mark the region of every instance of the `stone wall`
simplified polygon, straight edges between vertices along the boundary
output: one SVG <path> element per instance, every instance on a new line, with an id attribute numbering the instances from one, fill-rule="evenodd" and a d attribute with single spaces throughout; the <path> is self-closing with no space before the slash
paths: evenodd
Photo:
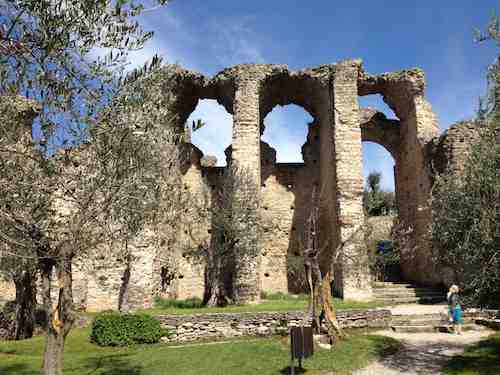
<path id="1" fill-rule="evenodd" d="M 287 334 L 289 327 L 294 326 L 299 326 L 304 319 L 304 312 L 300 311 L 295 312 L 241 313 L 216 313 L 176 316 L 168 315 L 155 317 L 161 322 L 162 327 L 167 329 L 173 334 L 168 338 L 161 339 L 167 342 L 182 342 L 208 339 L 225 338 L 243 336 L 264 336 L 282 334 Z M 391 312 L 387 310 L 380 310 L 345 310 L 337 312 L 340 325 L 344 328 L 388 328 L 391 321 Z"/>
<path id="2" fill-rule="evenodd" d="M 453 125 L 440 136 L 435 138 L 429 143 L 428 148 L 430 163 L 434 174 L 441 174 L 447 172 L 460 173 L 462 170 L 471 148 L 472 144 L 477 140 L 480 135 L 480 131 L 478 125 L 472 122 L 461 122 Z"/>
<path id="3" fill-rule="evenodd" d="M 428 230 L 432 219 L 429 204 L 432 180 L 431 165 L 426 151 L 438 134 L 437 120 L 426 98 L 424 73 L 419 68 L 375 75 L 365 74 L 361 60 L 346 60 L 341 62 L 295 71 L 285 65 L 248 64 L 231 67 L 209 77 L 174 66 L 165 67 L 165 73 L 173 76 L 176 87 L 174 108 L 181 128 L 200 99 L 216 99 L 233 116 L 232 143 L 227 154 L 229 168 L 245 169 L 250 175 L 249 183 L 234 193 L 247 204 L 247 213 L 255 220 L 244 220 L 236 214 L 234 220 L 246 234 L 236 245 L 232 278 L 235 302 L 258 303 L 261 289 L 267 292 L 294 292 L 295 285 L 289 274 L 291 264 L 299 262 L 304 243 L 305 222 L 312 205 L 311 198 L 313 187 L 319 192 L 321 264 L 323 273 L 333 269 L 334 286 L 338 294 L 348 299 L 368 300 L 372 297 L 367 251 L 364 239 L 363 187 L 361 141 L 375 142 L 386 148 L 395 159 L 396 194 L 400 219 L 410 231 L 410 244 L 402 259 L 403 273 L 407 279 L 424 284 L 439 283 L 439 273 L 431 263 Z M 166 244 L 171 260 L 161 259 L 143 237 L 135 241 L 130 259 L 98 259 L 74 265 L 75 302 L 88 310 L 150 307 L 156 295 L 171 298 L 202 297 L 205 291 L 205 263 L 188 255 L 186 250 L 210 245 L 210 218 L 196 215 L 187 209 L 180 229 L 170 235 L 176 239 Z M 301 105 L 313 118 L 303 150 L 304 163 L 284 164 L 276 163 L 275 151 L 261 140 L 264 118 L 276 105 Z M 193 147 L 189 166 L 183 171 L 185 188 L 192 194 L 194 207 L 218 187 L 223 169 L 208 165 L 201 167 L 202 152 Z M 399 118 L 390 120 L 378 112 L 359 108 L 358 96 L 379 94 Z M 454 133 L 450 130 L 450 136 L 439 143 L 445 161 L 464 151 L 457 145 L 451 152 L 446 148 Z M 238 249 L 252 249 L 249 254 Z M 166 273 L 173 276 L 166 281 Z"/>
<path id="4" fill-rule="evenodd" d="M 374 77 L 363 72 L 358 86 L 360 95 L 380 94 L 399 119 L 399 138 L 395 148 L 390 146 L 391 142 L 387 138 L 380 144 L 388 149 L 395 159 L 395 171 L 396 199 L 398 206 L 399 218 L 407 234 L 404 250 L 401 255 L 401 264 L 403 275 L 406 279 L 422 284 L 439 284 L 439 271 L 436 270 L 431 258 L 431 248 L 429 238 L 429 231 L 432 218 L 430 207 L 430 198 L 432 181 L 429 164 L 426 155 L 427 144 L 438 134 L 439 130 L 436 117 L 430 105 L 425 99 L 425 82 L 424 73 L 419 69 L 412 69 L 399 72 L 382 74 Z"/>
<path id="5" fill-rule="evenodd" d="M 15 294 L 16 294 L 14 285 L 12 282 L 8 282 L 4 280 L 0 279 L 0 306 L 5 302 L 10 301 L 15 299 Z"/>

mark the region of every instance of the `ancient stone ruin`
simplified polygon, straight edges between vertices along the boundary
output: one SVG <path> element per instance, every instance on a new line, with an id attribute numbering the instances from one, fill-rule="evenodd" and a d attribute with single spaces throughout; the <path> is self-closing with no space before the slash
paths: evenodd
<path id="1" fill-rule="evenodd" d="M 260 232 L 256 226 L 246 226 L 247 237 L 235 246 L 249 246 L 255 248 L 255 256 L 235 257 L 237 272 L 233 275 L 235 299 L 240 302 L 258 302 L 261 292 L 289 292 L 296 287 L 289 273 L 290 264 L 299 258 L 306 222 L 310 209 L 312 188 L 319 190 L 321 246 L 326 249 L 322 265 L 325 269 L 332 267 L 335 272 L 334 289 L 338 295 L 350 300 L 368 300 L 373 296 L 363 229 L 365 220 L 362 204 L 363 182 L 361 145 L 363 141 L 374 142 L 384 147 L 395 159 L 395 189 L 400 222 L 407 228 L 408 249 L 402 256 L 401 263 L 404 279 L 426 285 L 439 285 L 443 280 L 430 255 L 429 225 L 433 222 L 429 202 L 435 163 L 444 166 L 452 156 L 447 150 L 460 150 L 452 145 L 464 138 L 459 136 L 438 138 L 439 130 L 436 117 L 424 96 L 425 86 L 424 73 L 418 69 L 373 75 L 365 73 L 360 60 L 347 60 L 298 71 L 289 70 L 286 65 L 239 65 L 223 70 L 211 78 L 175 66 L 167 69 L 175 81 L 175 109 L 180 127 L 184 124 L 201 99 L 214 99 L 233 115 L 232 144 L 227 151 L 228 165 L 248 169 L 258 194 L 257 204 L 249 201 L 248 210 L 263 218 L 271 218 L 275 224 L 274 230 Z M 202 297 L 205 289 L 205 267 L 179 252 L 174 273 L 156 259 L 155 253 L 146 247 L 137 246 L 130 263 L 90 268 L 83 262 L 74 266 L 74 301 L 89 310 L 116 309 L 120 307 L 150 307 L 155 295 L 184 299 L 195 296 Z M 313 118 L 306 141 L 302 148 L 304 163 L 276 163 L 276 151 L 260 140 L 264 129 L 263 119 L 278 105 L 295 104 L 304 108 Z M 194 196 L 206 189 L 216 189 L 224 168 L 200 162 L 204 155 L 193 146 L 191 164 L 184 176 L 184 183 Z M 379 93 L 399 119 L 387 119 L 383 113 L 359 106 L 358 97 Z M 194 242 L 210 241 L 210 223 L 200 220 Z M 180 233 L 179 242 L 187 237 Z M 449 131 L 456 134 L 461 129 Z"/>

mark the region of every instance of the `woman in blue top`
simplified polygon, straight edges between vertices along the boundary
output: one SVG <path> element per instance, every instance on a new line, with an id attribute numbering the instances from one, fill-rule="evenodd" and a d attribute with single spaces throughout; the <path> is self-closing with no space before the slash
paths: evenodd
<path id="1" fill-rule="evenodd" d="M 459 299 L 459 287 L 456 285 L 452 285 L 450 289 L 450 293 L 448 295 L 448 302 L 450 314 L 452 318 L 453 323 L 453 327 L 454 333 L 458 334 L 462 334 L 462 328 L 461 326 L 463 322 L 462 319 L 462 311 Z"/>

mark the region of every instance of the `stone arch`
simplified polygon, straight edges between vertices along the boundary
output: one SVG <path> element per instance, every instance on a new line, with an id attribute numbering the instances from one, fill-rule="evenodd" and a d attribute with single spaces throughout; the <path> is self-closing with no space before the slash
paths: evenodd
<path id="1" fill-rule="evenodd" d="M 235 76 L 231 73 L 231 69 L 225 70 L 210 78 L 208 78 L 199 73 L 184 69 L 177 65 L 167 65 L 164 70 L 168 81 L 173 87 L 173 91 L 175 94 L 172 110 L 175 114 L 177 123 L 182 127 L 190 115 L 195 109 L 199 101 L 203 99 L 212 99 L 224 107 L 229 114 L 234 114 L 233 108 L 235 93 Z"/>
<path id="2" fill-rule="evenodd" d="M 381 112 L 379 112 L 370 108 L 360 109 L 360 122 L 362 141 L 374 142 L 385 148 L 392 156 L 396 160 L 399 154 L 400 140 L 400 136 L 399 132 L 400 128 L 400 122 L 397 120 L 389 119 Z"/>
<path id="3" fill-rule="evenodd" d="M 278 105 L 285 106 L 290 104 L 294 104 L 303 108 L 312 118 L 316 118 L 321 112 L 321 97 L 322 93 L 327 87 L 328 80 L 324 78 L 330 74 L 328 66 L 312 69 L 308 69 L 296 71 L 291 71 L 285 66 L 279 66 L 279 69 L 266 77 L 263 81 L 261 86 L 260 107 L 260 117 L 262 120 Z"/>
<path id="4" fill-rule="evenodd" d="M 225 109 L 214 100 L 210 99 L 200 99 L 195 109 L 188 119 L 186 132 L 189 133 L 189 142 L 203 152 L 201 163 L 205 167 L 226 166 L 226 160 L 225 149 L 231 145 L 232 129 L 233 117 Z M 192 129 L 192 123 L 201 120 L 204 124 L 201 128 L 194 131 Z"/>
<path id="5" fill-rule="evenodd" d="M 430 254 L 431 246 L 429 235 L 429 227 L 432 221 L 432 215 L 430 207 L 430 201 L 432 181 L 425 150 L 427 145 L 439 132 L 436 118 L 429 103 L 424 99 L 425 79 L 423 71 L 419 69 L 409 69 L 391 73 L 386 73 L 374 76 L 361 71 L 358 80 L 358 95 L 381 94 L 384 101 L 395 113 L 399 120 L 399 144 L 396 161 L 395 181 L 396 185 L 396 197 L 398 204 L 400 221 L 409 234 L 406 249 L 401 256 L 401 265 L 404 279 L 423 284 L 439 284 L 439 274 Z"/>
<path id="6" fill-rule="evenodd" d="M 404 201 L 398 201 L 398 186 L 401 186 L 402 181 L 398 181 L 398 172 L 402 167 L 399 155 L 400 143 L 400 120 L 388 119 L 385 114 L 370 108 L 362 108 L 360 111 L 360 122 L 362 141 L 365 142 L 372 142 L 384 148 L 392 157 L 394 161 L 394 186 L 396 201 L 396 205 L 399 209 L 401 205 L 405 205 Z"/>
<path id="7" fill-rule="evenodd" d="M 262 250 L 260 275 L 262 290 L 273 293 L 278 292 L 305 292 L 295 280 L 303 269 L 303 262 L 299 255 L 301 250 L 298 241 L 298 237 L 303 231 L 305 217 L 310 203 L 307 199 L 312 179 L 307 175 L 313 167 L 312 157 L 304 148 L 311 136 L 311 130 L 315 122 L 311 120 L 309 112 L 301 106 L 296 106 L 304 115 L 304 123 L 300 126 L 305 128 L 306 132 L 301 140 L 302 145 L 298 146 L 303 160 L 280 162 L 276 161 L 280 150 L 273 148 L 273 143 L 262 140 L 260 144 L 261 166 L 261 216 L 263 220 L 264 228 L 268 225 L 272 226 L 272 230 L 264 230 L 261 237 Z M 289 129 L 291 124 L 285 123 Z"/>

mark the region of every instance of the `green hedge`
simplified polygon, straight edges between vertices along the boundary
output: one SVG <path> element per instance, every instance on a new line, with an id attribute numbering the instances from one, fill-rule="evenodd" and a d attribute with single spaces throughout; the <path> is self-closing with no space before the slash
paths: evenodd
<path id="1" fill-rule="evenodd" d="M 94 319 L 91 332 L 90 341 L 101 346 L 126 346 L 134 344 L 151 344 L 159 342 L 160 338 L 168 335 L 168 332 L 161 327 L 159 321 L 148 315 L 142 314 L 122 314 L 114 313 L 104 313 L 100 314 Z"/>

